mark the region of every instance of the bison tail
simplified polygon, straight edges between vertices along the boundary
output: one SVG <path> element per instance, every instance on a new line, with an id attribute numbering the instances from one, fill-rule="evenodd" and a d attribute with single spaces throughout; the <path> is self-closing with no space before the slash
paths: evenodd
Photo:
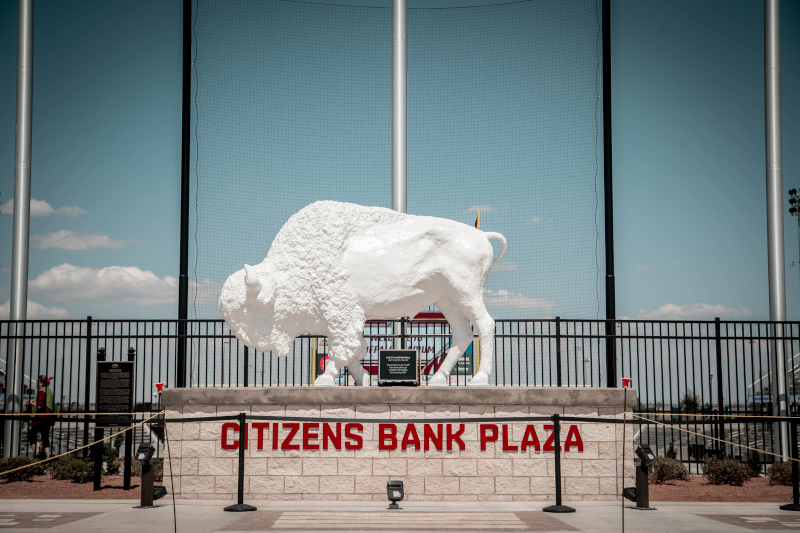
<path id="1" fill-rule="evenodd" d="M 492 264 L 496 263 L 502 259 L 506 252 L 507 248 L 507 242 L 504 236 L 499 233 L 493 232 L 484 232 L 487 239 L 493 239 L 498 240 L 501 244 L 502 249 L 499 256 L 495 259 L 494 259 Z"/>

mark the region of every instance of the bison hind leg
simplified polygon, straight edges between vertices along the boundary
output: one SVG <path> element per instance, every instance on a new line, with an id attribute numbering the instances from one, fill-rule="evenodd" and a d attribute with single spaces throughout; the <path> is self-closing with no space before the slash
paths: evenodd
<path id="1" fill-rule="evenodd" d="M 468 318 L 455 307 L 450 300 L 444 299 L 436 302 L 437 307 L 441 310 L 450 325 L 452 336 L 452 340 L 451 345 L 445 358 L 438 370 L 428 382 L 428 386 L 445 386 L 449 385 L 449 381 L 450 373 L 460 357 L 465 353 L 472 341 L 472 330 Z"/>

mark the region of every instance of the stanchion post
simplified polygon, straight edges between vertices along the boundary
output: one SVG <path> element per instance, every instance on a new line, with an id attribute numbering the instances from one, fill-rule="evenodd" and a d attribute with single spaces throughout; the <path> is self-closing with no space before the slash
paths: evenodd
<path id="1" fill-rule="evenodd" d="M 546 507 L 542 510 L 545 512 L 560 513 L 568 513 L 575 512 L 574 508 L 562 505 L 561 488 L 561 472 L 560 457 L 561 453 L 560 438 L 560 427 L 559 414 L 552 415 L 554 436 L 555 460 L 555 481 L 556 505 Z"/>
<path id="2" fill-rule="evenodd" d="M 257 511 L 256 507 L 243 503 L 244 481 L 245 444 L 248 437 L 247 433 L 246 418 L 246 413 L 241 412 L 238 417 L 239 423 L 239 438 L 238 449 L 239 453 L 238 470 L 238 491 L 237 504 L 231 505 L 224 508 L 225 511 L 236 512 Z"/>
<path id="3" fill-rule="evenodd" d="M 796 419 L 791 419 L 790 425 L 789 425 L 791 433 L 790 435 L 791 455 L 793 459 L 792 464 L 793 503 L 780 506 L 780 510 L 796 511 L 800 511 L 800 476 L 798 472 L 799 466 L 797 461 L 798 457 L 797 424 Z"/>

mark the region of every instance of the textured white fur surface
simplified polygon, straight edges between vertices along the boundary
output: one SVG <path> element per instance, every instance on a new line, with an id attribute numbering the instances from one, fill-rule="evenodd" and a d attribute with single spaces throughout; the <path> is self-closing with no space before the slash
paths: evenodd
<path id="1" fill-rule="evenodd" d="M 449 321 L 453 335 L 452 348 L 431 384 L 446 384 L 451 369 L 472 340 L 471 322 L 482 339 L 481 366 L 471 382 L 477 385 L 486 384 L 492 369 L 494 324 L 483 303 L 483 286 L 493 262 L 493 249 L 488 239 L 500 240 L 504 254 L 506 243 L 502 235 L 478 230 L 470 226 L 442 218 L 407 215 L 384 208 L 321 200 L 305 207 L 287 221 L 276 236 L 266 258 L 258 265 L 248 266 L 230 276 L 223 287 L 219 301 L 221 313 L 235 335 L 250 348 L 286 356 L 295 337 L 304 334 L 328 335 L 331 344 L 329 365 L 315 384 L 330 385 L 342 366 L 348 366 L 358 384 L 367 384 L 368 377 L 359 362 L 367 353 L 362 329 L 366 320 L 411 316 L 435 303 Z"/>

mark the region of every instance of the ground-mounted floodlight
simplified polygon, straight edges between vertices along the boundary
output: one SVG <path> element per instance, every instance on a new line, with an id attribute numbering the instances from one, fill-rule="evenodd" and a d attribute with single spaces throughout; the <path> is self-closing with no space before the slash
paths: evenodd
<path id="1" fill-rule="evenodd" d="M 153 500 L 157 500 L 167 495 L 168 492 L 165 486 L 161 485 L 159 486 L 154 486 L 153 491 Z"/>
<path id="2" fill-rule="evenodd" d="M 150 462 L 155 451 L 155 449 L 150 442 L 143 442 L 138 447 L 134 458 L 141 463 L 141 492 L 140 505 L 133 508 L 138 508 L 147 509 L 157 507 L 153 505 L 154 497 L 154 470 L 153 466 Z M 159 491 L 160 497 L 166 494 L 166 489 L 162 486 Z"/>
<path id="3" fill-rule="evenodd" d="M 401 509 L 396 502 L 404 500 L 404 489 L 402 480 L 391 480 L 387 482 L 387 496 L 391 503 L 388 508 L 391 509 Z"/>
<path id="4" fill-rule="evenodd" d="M 144 442 L 139 445 L 136 454 L 136 460 L 144 464 L 149 464 L 150 461 L 156 449 L 148 442 Z"/>
<path id="5" fill-rule="evenodd" d="M 649 446 L 638 446 L 635 452 L 641 461 L 644 466 L 648 466 L 655 462 L 656 458 L 654 454 Z"/>
<path id="6" fill-rule="evenodd" d="M 632 494 L 636 502 L 636 506 L 630 508 L 638 510 L 655 510 L 655 507 L 650 507 L 649 500 L 649 466 L 656 461 L 656 456 L 648 445 L 638 446 L 635 452 L 640 460 L 640 464 L 636 469 L 636 477 L 635 475 L 636 486 Z M 623 495 L 629 498 L 623 491 Z"/>

